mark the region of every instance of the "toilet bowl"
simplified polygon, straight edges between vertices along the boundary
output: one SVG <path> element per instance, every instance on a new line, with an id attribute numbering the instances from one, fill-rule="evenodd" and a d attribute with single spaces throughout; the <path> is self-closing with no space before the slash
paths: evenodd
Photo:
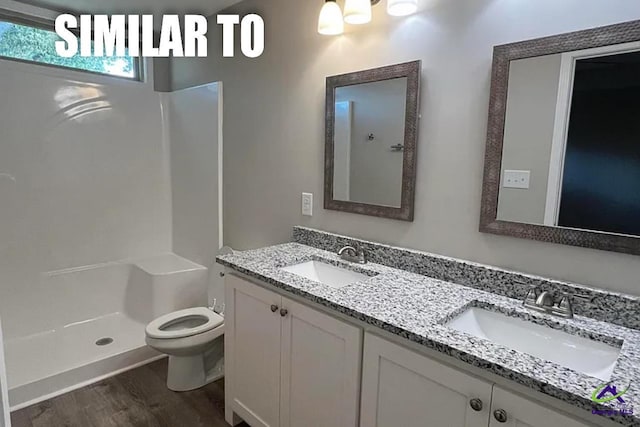
<path id="1" fill-rule="evenodd" d="M 186 391 L 196 389 L 222 377 L 224 372 L 222 347 L 220 338 L 224 331 L 224 318 L 210 309 L 202 307 L 198 307 L 176 311 L 162 316 L 149 323 L 146 328 L 146 343 L 155 350 L 169 355 L 167 382 L 168 388 L 175 391 Z"/>

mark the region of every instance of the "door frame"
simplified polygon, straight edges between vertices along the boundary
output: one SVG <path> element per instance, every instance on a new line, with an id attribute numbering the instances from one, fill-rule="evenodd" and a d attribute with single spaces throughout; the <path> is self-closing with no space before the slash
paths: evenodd
<path id="1" fill-rule="evenodd" d="M 562 53 L 554 126 L 551 150 L 544 217 L 544 225 L 551 226 L 558 226 L 563 180 L 565 157 L 572 103 L 576 62 L 579 60 L 632 52 L 640 50 L 640 41 Z"/>
<path id="2" fill-rule="evenodd" d="M 8 395 L 8 388 L 4 350 L 1 319 L 0 321 L 0 427 L 11 427 L 9 400 Z"/>
<path id="3" fill-rule="evenodd" d="M 344 177 L 343 183 L 345 186 L 341 195 L 335 191 L 338 183 L 334 176 L 334 196 L 340 200 L 350 200 L 351 170 L 351 159 L 352 139 L 353 101 L 346 100 L 344 101 L 336 101 L 335 116 L 335 121 L 336 133 L 341 126 L 343 118 L 347 122 L 345 123 L 344 159 L 343 157 L 345 169 L 343 169 Z M 339 139 L 335 137 L 334 150 L 338 148 L 339 144 Z M 340 109 L 344 111 L 344 116 L 338 112 Z M 339 165 L 335 165 L 335 169 L 338 169 Z M 336 171 L 334 169 L 334 175 Z"/>

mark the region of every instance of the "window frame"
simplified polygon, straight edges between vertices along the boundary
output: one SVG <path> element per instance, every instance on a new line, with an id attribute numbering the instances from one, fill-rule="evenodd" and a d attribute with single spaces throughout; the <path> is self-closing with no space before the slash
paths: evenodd
<path id="1" fill-rule="evenodd" d="M 143 58 L 139 57 L 131 57 L 133 60 L 133 69 L 134 75 L 130 77 L 113 74 L 80 68 L 42 62 L 7 56 L 0 54 L 0 60 L 12 61 L 25 64 L 33 64 L 58 69 L 90 74 L 95 76 L 99 76 L 118 79 L 127 81 L 143 83 L 146 81 L 145 68 Z M 21 14 L 7 13 L 9 11 L 0 8 L 0 21 L 30 27 L 47 31 L 55 32 L 55 24 L 52 20 L 44 18 L 40 19 L 32 17 L 25 16 Z M 79 37 L 79 30 L 69 30 Z M 95 40 L 92 34 L 92 42 Z"/>

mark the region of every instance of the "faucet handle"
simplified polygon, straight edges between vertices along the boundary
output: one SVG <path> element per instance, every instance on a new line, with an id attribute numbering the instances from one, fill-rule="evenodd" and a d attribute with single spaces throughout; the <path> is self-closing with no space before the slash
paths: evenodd
<path id="1" fill-rule="evenodd" d="M 363 247 L 359 246 L 357 248 L 357 254 L 359 263 L 364 264 L 367 262 L 367 257 L 366 252 Z"/>
<path id="2" fill-rule="evenodd" d="M 573 313 L 573 308 L 572 297 L 570 294 L 566 293 L 562 293 L 562 295 L 559 302 L 558 301 L 557 307 L 562 313 L 568 317 L 573 317 L 574 311 Z"/>
<path id="3" fill-rule="evenodd" d="M 562 308 L 564 307 L 568 307 L 572 305 L 571 297 L 572 296 L 567 293 L 562 293 L 561 296 L 560 300 L 558 303 L 558 307 Z"/>
<path id="4" fill-rule="evenodd" d="M 538 299 L 539 295 L 539 289 L 538 287 L 534 285 L 530 285 L 530 288 L 527 293 L 525 297 L 525 302 L 530 301 L 534 302 Z"/>

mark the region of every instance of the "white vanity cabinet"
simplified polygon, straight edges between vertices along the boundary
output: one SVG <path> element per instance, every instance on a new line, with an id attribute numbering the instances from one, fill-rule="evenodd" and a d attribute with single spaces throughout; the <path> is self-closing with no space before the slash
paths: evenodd
<path id="1" fill-rule="evenodd" d="M 225 393 L 227 422 L 235 425 L 234 412 L 254 427 L 300 427 L 304 426 L 323 427 L 355 427 L 358 423 L 362 330 L 354 326 L 272 292 L 232 274 L 228 274 L 225 279 L 226 304 L 225 327 Z"/>
<path id="2" fill-rule="evenodd" d="M 360 427 L 423 426 L 428 427 L 588 427 L 589 425 L 535 402 L 503 389 L 489 382 L 435 361 L 427 357 L 368 333 L 365 336 L 363 363 Z"/>
<path id="3" fill-rule="evenodd" d="M 587 427 L 591 425 L 537 401 L 533 391 L 531 399 L 504 389 L 485 378 L 481 378 L 369 333 L 364 333 L 364 353 L 362 349 L 363 333 L 361 328 L 297 302 L 233 274 L 227 274 L 225 278 L 226 313 L 225 318 L 225 381 L 226 421 L 235 426 L 242 419 L 253 427 L 402 427 Z"/>

